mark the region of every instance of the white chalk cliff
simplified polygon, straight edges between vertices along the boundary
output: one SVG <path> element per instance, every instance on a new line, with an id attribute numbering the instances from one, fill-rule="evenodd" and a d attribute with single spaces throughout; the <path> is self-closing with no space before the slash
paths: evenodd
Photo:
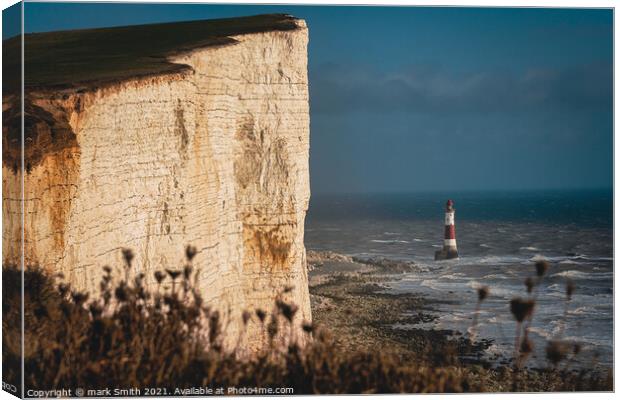
<path id="1" fill-rule="evenodd" d="M 167 268 L 182 268 L 186 244 L 195 245 L 198 251 L 193 265 L 200 270 L 198 286 L 205 299 L 230 320 L 227 336 L 235 340 L 242 325 L 241 312 L 260 308 L 270 312 L 277 294 L 289 285 L 294 287 L 288 298 L 300 307 L 295 321 L 311 320 L 304 243 L 304 220 L 309 200 L 309 107 L 307 65 L 308 30 L 303 20 L 293 19 L 294 29 L 260 31 L 227 36 L 228 43 L 211 46 L 199 46 L 168 57 L 169 61 L 184 68 L 134 77 L 82 88 L 33 88 L 27 91 L 26 121 L 34 132 L 26 135 L 24 185 L 25 265 L 39 265 L 52 272 L 61 272 L 74 286 L 97 294 L 103 265 L 122 266 L 121 248 L 131 248 L 135 251 L 134 272 L 145 272 L 148 282 L 154 285 L 153 272 Z M 19 263 L 20 251 L 18 240 L 21 172 L 11 160 L 8 148 L 3 155 L 3 262 Z M 248 345 L 256 348 L 260 336 L 250 334 Z M 11 98 L 4 95 L 3 109 L 10 108 Z M 259 329 L 256 320 L 250 331 Z"/>

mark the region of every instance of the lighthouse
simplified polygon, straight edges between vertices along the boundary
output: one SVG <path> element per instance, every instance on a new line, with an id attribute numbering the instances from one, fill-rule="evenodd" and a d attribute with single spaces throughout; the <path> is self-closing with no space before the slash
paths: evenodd
<path id="1" fill-rule="evenodd" d="M 448 200 L 446 204 L 445 219 L 444 241 L 443 248 L 435 252 L 435 260 L 445 260 L 458 258 L 458 254 L 456 240 L 454 220 L 455 209 L 454 208 L 454 203 L 452 200 Z"/>

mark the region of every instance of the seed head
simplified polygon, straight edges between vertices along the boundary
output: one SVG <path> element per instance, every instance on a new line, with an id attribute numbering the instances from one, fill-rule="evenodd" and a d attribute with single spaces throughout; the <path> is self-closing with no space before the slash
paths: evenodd
<path id="1" fill-rule="evenodd" d="M 174 270 L 166 269 L 166 271 L 170 277 L 174 280 L 182 273 L 179 271 Z"/>
<path id="2" fill-rule="evenodd" d="M 532 314 L 534 308 L 535 302 L 532 300 L 525 300 L 521 298 L 513 298 L 510 303 L 510 308 L 511 312 L 515 318 L 518 322 L 522 322 L 528 317 Z"/>
<path id="3" fill-rule="evenodd" d="M 249 311 L 245 310 L 244 310 L 242 314 L 242 318 L 244 326 L 245 324 L 246 326 L 248 322 L 251 318 L 251 313 Z"/>
<path id="4" fill-rule="evenodd" d="M 531 294 L 535 285 L 534 281 L 531 277 L 527 277 L 524 282 L 527 289 L 528 294 Z"/>
<path id="5" fill-rule="evenodd" d="M 540 260 L 535 262 L 536 273 L 538 277 L 543 277 L 549 268 L 550 265 L 548 261 L 544 260 Z"/>
<path id="6" fill-rule="evenodd" d="M 257 316 L 259 319 L 261 323 L 263 323 L 266 317 L 266 312 L 261 309 L 256 309 L 255 311 Z"/>
<path id="7" fill-rule="evenodd" d="M 75 304 L 79 306 L 84 303 L 87 299 L 88 298 L 88 294 L 80 292 L 74 291 L 71 294 L 72 299 Z"/>
<path id="8" fill-rule="evenodd" d="M 185 252 L 187 260 L 191 262 L 197 253 L 197 250 L 195 246 L 188 245 L 186 248 Z"/>
<path id="9" fill-rule="evenodd" d="M 276 303 L 280 311 L 285 318 L 290 322 L 291 322 L 294 316 L 298 309 L 298 307 L 294 304 L 289 304 L 279 300 Z"/>
<path id="10" fill-rule="evenodd" d="M 109 274 L 107 275 L 111 274 L 111 267 L 106 265 L 106 266 L 103 267 L 103 271 L 107 274 Z"/>
<path id="11" fill-rule="evenodd" d="M 165 275 L 164 273 L 160 271 L 156 271 L 154 274 L 154 276 L 158 284 L 162 284 L 160 283 L 165 279 Z"/>
<path id="12" fill-rule="evenodd" d="M 302 324 L 302 328 L 304 332 L 308 333 L 312 333 L 314 329 L 314 327 L 312 323 L 311 323 L 306 322 Z"/>
<path id="13" fill-rule="evenodd" d="M 478 294 L 478 298 L 479 302 L 481 302 L 485 300 L 488 296 L 489 294 L 489 290 L 488 286 L 485 286 L 478 288 L 477 292 Z"/>
<path id="14" fill-rule="evenodd" d="M 58 285 L 58 290 L 61 296 L 62 297 L 66 296 L 66 295 L 69 291 L 69 285 L 65 283 L 62 283 Z"/>
<path id="15" fill-rule="evenodd" d="M 128 248 L 123 248 L 122 250 L 122 254 L 126 264 L 126 267 L 129 268 L 134 257 L 134 254 L 132 250 Z"/>
<path id="16" fill-rule="evenodd" d="M 565 343 L 558 341 L 550 341 L 546 348 L 546 355 L 548 360 L 556 366 L 560 362 L 566 357 L 567 349 Z"/>
<path id="17" fill-rule="evenodd" d="M 121 283 L 115 290 L 115 296 L 118 301 L 122 302 L 127 301 L 128 297 L 128 295 L 125 284 Z"/>

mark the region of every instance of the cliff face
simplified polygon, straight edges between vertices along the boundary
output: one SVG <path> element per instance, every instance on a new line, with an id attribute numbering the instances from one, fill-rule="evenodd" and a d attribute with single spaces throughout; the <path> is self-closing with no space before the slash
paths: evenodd
<path id="1" fill-rule="evenodd" d="M 184 245 L 191 244 L 199 249 L 193 265 L 200 270 L 199 287 L 205 299 L 231 320 L 228 337 L 235 341 L 242 326 L 241 312 L 273 308 L 275 295 L 291 284 L 290 299 L 300 307 L 296 321 L 311 320 L 303 240 L 304 219 L 309 199 L 309 123 L 307 69 L 307 29 L 303 21 L 295 20 L 295 29 L 248 33 L 229 37 L 232 42 L 215 46 L 199 47 L 168 59 L 190 68 L 121 80 L 92 89 L 32 90 L 27 95 L 25 115 L 26 131 L 24 191 L 25 264 L 38 264 L 51 271 L 60 272 L 77 287 L 97 293 L 103 265 L 121 266 L 121 248 L 128 247 L 136 252 L 134 270 L 146 273 L 148 283 L 154 284 L 153 271 L 181 267 L 184 262 Z M 14 168 L 15 148 L 7 145 L 3 157 L 4 222 L 3 229 L 4 262 L 19 262 L 19 249 L 13 238 L 20 225 L 12 215 L 18 215 L 20 170 Z M 257 346 L 259 336 L 250 334 L 249 346 Z M 5 96 L 4 109 L 10 108 L 10 99 Z M 6 144 L 11 134 L 4 132 Z"/>

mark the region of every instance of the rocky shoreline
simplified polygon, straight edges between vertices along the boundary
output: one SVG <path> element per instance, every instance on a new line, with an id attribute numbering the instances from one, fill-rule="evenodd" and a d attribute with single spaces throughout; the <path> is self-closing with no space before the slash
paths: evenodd
<path id="1" fill-rule="evenodd" d="M 398 279 L 398 275 L 408 272 L 415 272 L 417 267 L 414 263 L 397 261 L 386 259 L 363 259 L 330 252 L 317 252 L 309 251 L 308 256 L 311 303 L 315 322 L 329 327 L 337 343 L 347 350 L 368 350 L 382 348 L 400 354 L 403 359 L 430 362 L 439 365 L 450 365 L 457 361 L 464 362 L 474 359 L 482 360 L 482 352 L 492 344 L 489 340 L 482 340 L 473 344 L 458 331 L 425 329 L 417 325 L 431 322 L 437 318 L 432 311 L 440 301 L 409 294 L 394 294 L 387 291 L 386 281 Z"/>
<path id="2" fill-rule="evenodd" d="M 405 362 L 420 363 L 434 367 L 461 368 L 472 377 L 473 384 L 494 391 L 537 391 L 580 390 L 572 387 L 566 387 L 566 371 L 546 370 L 525 368 L 515 373 L 511 367 L 512 359 L 489 359 L 484 351 L 494 343 L 490 339 L 481 339 L 472 343 L 462 331 L 431 329 L 423 325 L 437 319 L 435 306 L 449 301 L 428 298 L 413 294 L 397 294 L 389 292 L 386 282 L 395 280 L 405 273 L 415 273 L 418 268 L 414 263 L 383 259 L 362 259 L 327 251 L 318 252 L 309 250 L 307 255 L 312 313 L 314 322 L 327 328 L 342 351 L 378 351 L 396 354 Z M 603 382 L 611 381 L 609 377 L 597 375 L 588 378 Z"/>

